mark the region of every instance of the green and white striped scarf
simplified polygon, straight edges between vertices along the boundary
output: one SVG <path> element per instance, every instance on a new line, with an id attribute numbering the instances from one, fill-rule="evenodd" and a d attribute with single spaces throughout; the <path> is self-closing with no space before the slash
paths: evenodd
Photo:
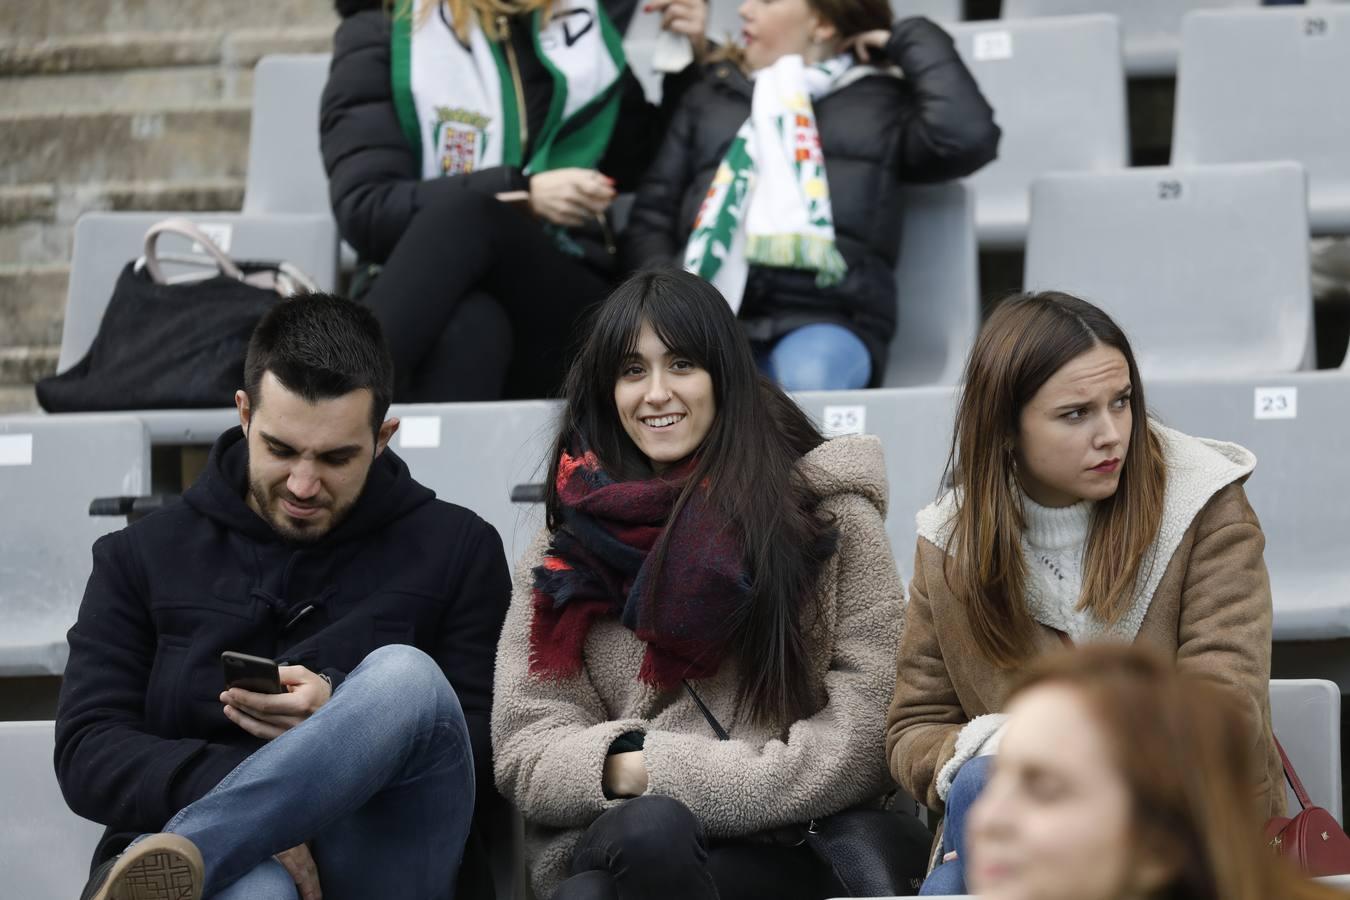
<path id="1" fill-rule="evenodd" d="M 504 44 L 490 41 L 475 21 L 467 46 L 458 40 L 449 6 L 440 0 L 399 0 L 393 20 L 392 53 L 393 94 L 400 125 L 420 157 L 423 178 L 466 173 L 497 165 L 517 166 L 529 174 L 567 167 L 596 168 L 608 145 L 619 113 L 622 74 L 626 65 L 621 36 L 597 0 L 560 0 L 545 26 L 542 12 L 535 12 L 532 31 L 538 56 L 552 76 L 555 90 L 544 127 L 531 137 L 530 158 L 525 160 L 517 84 Z M 430 4 L 437 8 L 424 17 L 422 9 Z"/>
<path id="2" fill-rule="evenodd" d="M 751 117 L 739 129 L 718 169 L 698 215 L 686 249 L 685 268 L 715 284 L 736 312 L 740 306 L 750 265 L 785 267 L 817 272 L 817 284 L 824 288 L 841 282 L 848 269 L 836 246 L 828 182 L 812 101 L 878 70 L 856 64 L 853 56 L 847 54 L 808 68 L 799 55 L 785 56 L 755 75 Z"/>

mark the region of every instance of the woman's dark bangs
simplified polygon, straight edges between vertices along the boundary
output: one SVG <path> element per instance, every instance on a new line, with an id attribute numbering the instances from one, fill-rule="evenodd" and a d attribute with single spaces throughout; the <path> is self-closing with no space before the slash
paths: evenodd
<path id="1" fill-rule="evenodd" d="M 710 371 L 714 356 L 714 340 L 711 330 L 694 315 L 696 304 L 690 303 L 687 298 L 670 295 L 658 290 L 652 290 L 644 299 L 638 326 L 635 330 L 629 352 L 633 352 L 636 346 L 642 322 L 647 323 L 657 337 L 672 354 L 686 358 L 700 367 Z"/>

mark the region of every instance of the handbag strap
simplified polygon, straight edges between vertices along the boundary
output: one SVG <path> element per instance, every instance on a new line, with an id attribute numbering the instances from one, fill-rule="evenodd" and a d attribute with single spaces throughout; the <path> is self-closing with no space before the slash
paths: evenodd
<path id="1" fill-rule="evenodd" d="M 1302 782 L 1277 737 L 1275 743 L 1281 759 L 1285 775 L 1293 790 L 1301 806 L 1305 810 L 1314 806 Z"/>
<path id="2" fill-rule="evenodd" d="M 158 284 L 168 283 L 157 250 L 157 243 L 160 236 L 165 233 L 173 233 L 193 241 L 206 252 L 224 275 L 240 281 L 244 280 L 244 272 L 215 243 L 191 221 L 182 217 L 175 217 L 157 222 L 147 230 L 144 241 L 144 254 L 145 266 L 152 280 Z"/>
<path id="3" fill-rule="evenodd" d="M 726 741 L 730 739 L 729 734 L 712 713 L 698 694 L 687 680 L 682 680 L 682 684 L 720 741 Z"/>

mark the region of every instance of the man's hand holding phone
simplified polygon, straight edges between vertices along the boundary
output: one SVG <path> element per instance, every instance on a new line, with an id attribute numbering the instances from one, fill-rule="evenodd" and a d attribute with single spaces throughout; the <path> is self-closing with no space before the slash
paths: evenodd
<path id="1" fill-rule="evenodd" d="M 227 688 L 220 696 L 226 717 L 248 733 L 264 740 L 272 740 L 317 712 L 331 698 L 332 690 L 326 679 L 302 666 L 279 666 L 277 675 L 285 693 L 260 693 L 236 686 Z"/>

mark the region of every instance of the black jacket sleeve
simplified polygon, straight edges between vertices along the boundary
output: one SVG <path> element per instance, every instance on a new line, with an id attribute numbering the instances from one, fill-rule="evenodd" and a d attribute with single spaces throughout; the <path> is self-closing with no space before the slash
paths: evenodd
<path id="1" fill-rule="evenodd" d="M 364 259 L 380 262 L 387 258 L 416 212 L 445 192 L 466 189 L 492 193 L 528 189 L 528 182 L 517 168 L 498 166 L 456 176 L 422 180 L 416 149 L 410 146 L 398 120 L 393 97 L 390 50 L 391 31 L 387 14 L 376 8 L 353 13 L 336 29 L 332 67 L 322 96 L 320 115 L 320 146 L 329 181 L 330 199 L 340 234 Z"/>
<path id="2" fill-rule="evenodd" d="M 468 542 L 463 558 L 465 562 L 452 577 L 456 582 L 448 587 L 454 597 L 443 620 L 434 655 L 455 691 L 465 715 L 473 748 L 476 771 L 482 776 L 486 772 L 486 785 L 492 785 L 492 762 L 490 726 L 494 669 L 497 644 L 510 600 L 511 581 L 502 542 L 495 529 L 479 519 L 475 538 Z"/>
<path id="3" fill-rule="evenodd" d="M 662 82 L 662 100 L 659 106 L 649 103 L 638 80 L 631 70 L 624 71 L 620 111 L 608 148 L 598 167 L 601 172 L 615 179 L 618 192 L 636 191 L 662 145 L 662 139 L 675 112 L 688 88 L 698 80 L 697 64 L 692 64 L 682 71 L 665 76 Z"/>
<path id="4" fill-rule="evenodd" d="M 76 814 L 122 831 L 158 831 L 173 815 L 211 790 L 260 744 L 217 745 L 200 739 L 166 739 L 150 732 L 145 720 L 148 687 L 157 652 L 157 638 L 144 597 L 144 589 L 130 539 L 124 531 L 105 536 L 93 546 L 93 568 L 75 626 L 67 633 L 70 650 L 57 712 L 54 759 L 58 781 L 68 805 Z"/>
<path id="5" fill-rule="evenodd" d="M 676 264 L 676 255 L 682 250 L 680 240 L 682 226 L 680 219 L 682 200 L 695 173 L 693 158 L 696 126 L 705 95 L 703 87 L 695 87 L 685 94 L 671 118 L 659 150 L 638 190 L 622 240 L 623 262 L 627 270 Z"/>
<path id="6" fill-rule="evenodd" d="M 920 182 L 949 180 L 969 175 L 995 158 L 1001 133 L 994 121 L 993 112 L 958 53 L 951 35 L 924 17 L 909 17 L 896 22 L 886 49 L 888 57 L 901 68 L 914 101 L 914 113 L 904 126 L 901 138 L 899 178 Z"/>

